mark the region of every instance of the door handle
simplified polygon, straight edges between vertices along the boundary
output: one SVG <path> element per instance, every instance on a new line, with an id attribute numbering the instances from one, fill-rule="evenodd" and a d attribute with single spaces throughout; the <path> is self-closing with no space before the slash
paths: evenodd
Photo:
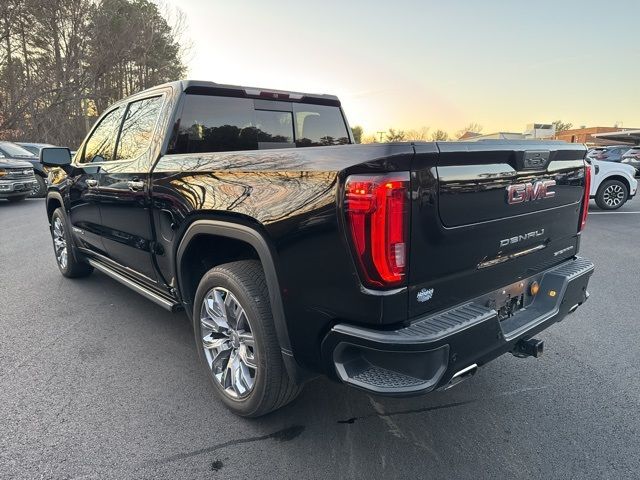
<path id="1" fill-rule="evenodd" d="M 126 182 L 128 187 L 130 191 L 139 191 L 143 190 L 144 186 L 144 181 L 139 181 L 134 180 Z"/>
<path id="2" fill-rule="evenodd" d="M 87 179 L 86 181 L 86 185 L 89 187 L 94 187 L 98 186 L 98 181 L 94 179 Z"/>

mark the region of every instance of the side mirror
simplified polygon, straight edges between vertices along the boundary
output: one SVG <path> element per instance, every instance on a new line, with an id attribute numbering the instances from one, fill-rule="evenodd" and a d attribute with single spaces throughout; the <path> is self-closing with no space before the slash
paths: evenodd
<path id="1" fill-rule="evenodd" d="M 53 167 L 63 167 L 71 165 L 71 154 L 69 149 L 65 147 L 46 147 L 41 149 L 39 157 L 40 163 L 46 166 Z"/>

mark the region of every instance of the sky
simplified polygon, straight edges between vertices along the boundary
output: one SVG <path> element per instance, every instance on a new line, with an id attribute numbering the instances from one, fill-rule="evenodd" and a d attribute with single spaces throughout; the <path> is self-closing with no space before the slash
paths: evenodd
<path id="1" fill-rule="evenodd" d="M 438 128 L 454 133 L 473 121 L 483 126 L 483 133 L 502 131 L 522 132 L 528 123 L 545 123 L 560 119 L 578 126 L 619 126 L 640 128 L 640 0 L 621 1 L 517 0 L 378 1 L 342 0 L 307 1 L 259 0 L 169 0 L 184 13 L 188 27 L 185 35 L 192 47 L 186 58 L 189 78 L 232 84 L 338 95 L 351 125 L 361 125 L 368 134 L 394 127 L 399 129 Z"/>

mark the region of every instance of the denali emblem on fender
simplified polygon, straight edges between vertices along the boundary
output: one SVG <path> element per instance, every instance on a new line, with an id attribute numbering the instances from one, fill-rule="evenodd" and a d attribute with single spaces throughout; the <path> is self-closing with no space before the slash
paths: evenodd
<path id="1" fill-rule="evenodd" d="M 556 184 L 555 180 L 545 180 L 543 181 L 537 181 L 533 183 L 528 182 L 519 184 L 510 185 L 506 187 L 508 204 L 517 204 L 529 201 L 537 200 L 547 198 L 555 197 L 555 192 L 548 189 Z"/>

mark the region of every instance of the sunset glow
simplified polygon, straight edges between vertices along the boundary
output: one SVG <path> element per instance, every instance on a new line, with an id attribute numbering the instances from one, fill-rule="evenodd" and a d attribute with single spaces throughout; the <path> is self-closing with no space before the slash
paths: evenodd
<path id="1" fill-rule="evenodd" d="M 184 12 L 193 48 L 187 59 L 189 77 L 217 82 L 339 95 L 352 125 L 362 125 L 368 134 L 390 128 L 417 129 L 424 126 L 454 132 L 472 121 L 482 124 L 484 133 L 499 131 L 522 131 L 527 123 L 562 120 L 579 125 L 640 127 L 640 46 L 637 40 L 637 22 L 640 17 L 640 5 L 637 1 L 597 2 L 593 1 L 481 2 L 379 2 L 342 2 L 331 0 L 319 2 L 175 0 L 174 5 Z"/>

